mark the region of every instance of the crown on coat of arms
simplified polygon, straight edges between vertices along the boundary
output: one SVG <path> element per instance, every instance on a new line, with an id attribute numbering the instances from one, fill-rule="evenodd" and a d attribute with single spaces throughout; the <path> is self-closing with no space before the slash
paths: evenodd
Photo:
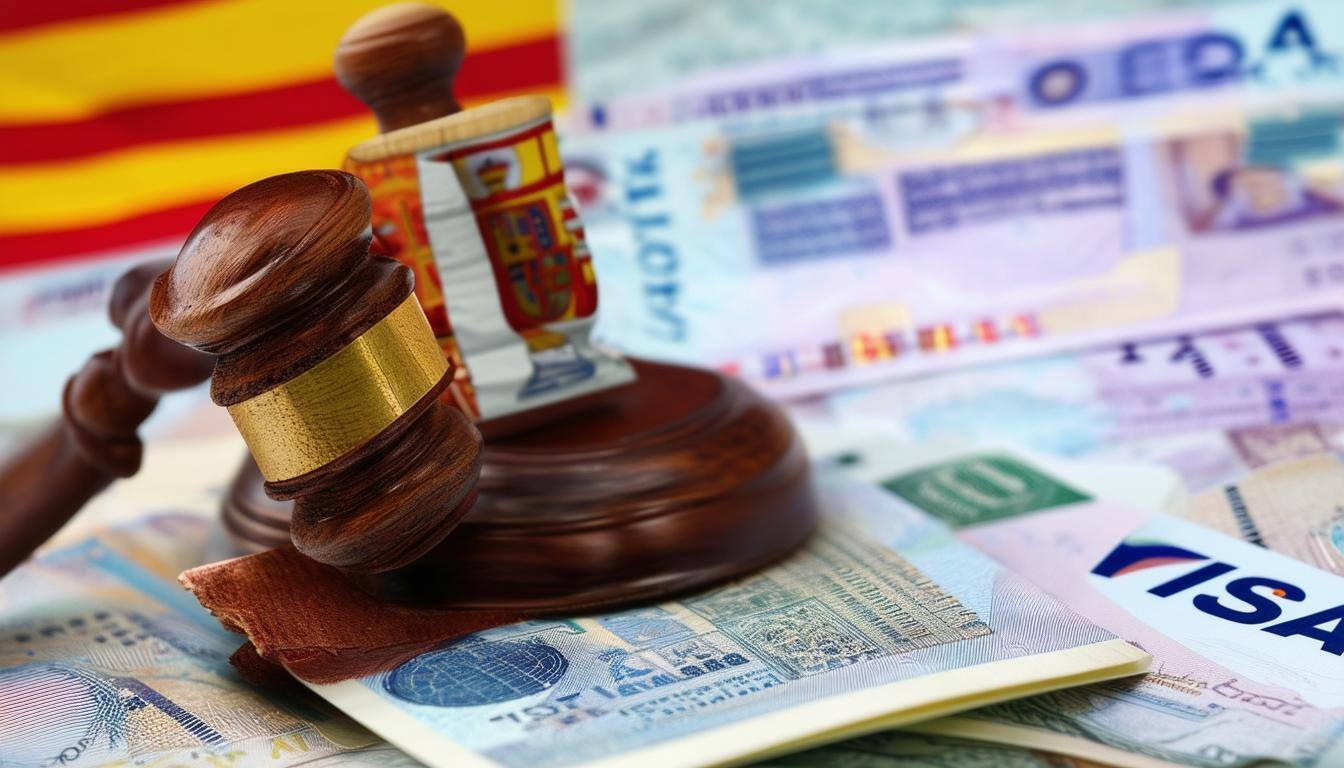
<path id="1" fill-rule="evenodd" d="M 508 164 L 490 156 L 476 170 L 477 179 L 492 193 L 504 191 L 509 170 Z"/>

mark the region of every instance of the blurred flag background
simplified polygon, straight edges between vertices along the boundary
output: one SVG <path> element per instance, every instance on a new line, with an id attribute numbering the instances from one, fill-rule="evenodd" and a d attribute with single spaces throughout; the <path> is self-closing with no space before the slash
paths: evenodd
<path id="1" fill-rule="evenodd" d="M 332 76 L 332 51 L 350 21 L 382 3 L 377 0 L 314 0 L 306 2 L 268 2 L 264 0 L 79 0 L 71 2 L 14 2 L 0 10 L 0 269 L 45 265 L 93 254 L 130 251 L 182 237 L 217 198 L 255 179 L 296 169 L 337 166 L 347 147 L 376 133 L 375 125 L 366 108 L 343 91 Z M 457 82 L 457 93 L 467 104 L 522 91 L 561 95 L 563 77 L 558 8 L 553 0 L 508 2 L 508 14 L 486 0 L 464 0 L 451 4 L 468 34 L 469 53 Z"/>
<path id="2" fill-rule="evenodd" d="M 338 167 L 348 147 L 377 133 L 368 109 L 346 93 L 333 78 L 332 57 L 337 41 L 352 21 L 385 2 L 372 0 L 66 0 L 0 3 L 0 383 L 0 431 L 25 430 L 58 408 L 61 383 L 92 351 L 115 343 L 116 334 L 103 317 L 109 288 L 120 273 L 137 260 L 174 256 L 184 237 L 213 202 L 238 187 L 269 175 L 307 168 Z M 564 103 L 561 13 L 555 0 L 519 0 L 503 5 L 483 0 L 446 2 L 466 30 L 468 50 L 455 90 L 466 106 L 518 92 L 544 93 Z"/>

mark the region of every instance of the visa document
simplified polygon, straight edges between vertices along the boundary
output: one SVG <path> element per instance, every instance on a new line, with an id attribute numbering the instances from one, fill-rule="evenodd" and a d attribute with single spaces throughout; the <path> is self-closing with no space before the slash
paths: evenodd
<path id="1" fill-rule="evenodd" d="M 1016 44 L 1013 37 L 921 45 L 900 54 L 814 57 L 762 70 L 757 82 L 735 88 L 707 76 L 660 102 L 603 105 L 587 122 L 628 127 L 571 136 L 565 148 L 583 210 L 605 294 L 599 336 L 635 353 L 716 366 L 743 376 L 772 394 L 790 396 L 972 363 L 1156 334 L 1207 329 L 1338 307 L 1344 290 L 1339 80 L 1333 5 L 1267 3 L 1242 11 L 1180 12 L 1084 29 L 1058 28 Z"/>
<path id="2" fill-rule="evenodd" d="M 1147 669 L 1147 654 L 1074 614 L 1030 584 L 957 540 L 946 526 L 878 488 L 836 475 L 822 482 L 823 523 L 808 546 L 771 568 L 707 592 L 660 605 L 567 620 L 538 620 L 487 630 L 425 653 L 385 673 L 312 689 L 375 732 L 427 764 L 441 766 L 708 765 L 780 754 L 1036 692 L 1137 674 Z"/>
<path id="3" fill-rule="evenodd" d="M 959 537 L 1050 592 L 1074 610 L 1152 653 L 1152 669 L 1143 677 L 1068 690 L 997 705 L 929 724 L 929 731 L 1044 749 L 1140 768 L 1161 760 L 1197 766 L 1241 766 L 1268 760 L 1298 765 L 1333 765 L 1344 720 L 1344 639 L 1339 620 L 1344 614 L 1344 581 L 1337 575 L 1184 519 L 1094 497 L 1010 454 L 969 454 L 933 465 L 891 473 L 883 484 L 889 491 L 957 527 Z"/>
<path id="4" fill-rule="evenodd" d="M 710 365 L 742 376 L 775 395 L 793 396 L 896 377 L 1131 338 L 1203 330 L 1337 308 L 1344 294 L 1344 188 L 1339 178 L 1301 163 L 1270 171 L 1246 171 L 1250 124 L 1177 138 L 1060 137 L 1058 143 L 982 156 L 965 148 L 866 166 L 864 139 L 814 128 L 747 140 L 724 140 L 711 125 L 696 123 L 658 131 L 611 135 L 572 145 L 574 162 L 596 168 L 586 215 L 598 271 L 608 292 L 597 332 L 604 340 L 634 353 Z"/>
<path id="5" fill-rule="evenodd" d="M 0 581 L 0 765 L 17 768 L 62 765 L 165 766 L 267 766 L 324 765 L 339 758 L 342 765 L 412 766 L 416 763 L 381 743 L 374 735 L 316 699 L 261 691 L 242 681 L 228 661 L 238 641 L 176 584 L 176 573 L 197 562 L 206 545 L 208 522 L 186 514 L 166 514 L 103 530 L 23 564 Z"/>

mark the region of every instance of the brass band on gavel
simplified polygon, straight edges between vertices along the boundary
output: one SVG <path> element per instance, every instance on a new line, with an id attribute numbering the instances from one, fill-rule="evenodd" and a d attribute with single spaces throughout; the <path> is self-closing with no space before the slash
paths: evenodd
<path id="1" fill-rule="evenodd" d="M 320 468 L 382 432 L 436 386 L 451 369 L 436 342 L 421 308 L 412 294 L 383 319 L 339 351 L 291 380 L 227 408 L 267 481 L 289 480 Z"/>

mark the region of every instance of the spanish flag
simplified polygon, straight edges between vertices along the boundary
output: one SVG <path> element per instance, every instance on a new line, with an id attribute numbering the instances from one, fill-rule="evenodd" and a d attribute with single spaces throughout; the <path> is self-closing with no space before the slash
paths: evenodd
<path id="1" fill-rule="evenodd" d="M 367 108 L 343 91 L 331 72 L 337 40 L 355 19 L 388 0 L 30 0 L 0 5 L 0 271 L 166 246 L 182 239 L 213 202 L 238 187 L 267 176 L 304 168 L 338 167 L 347 148 L 377 133 Z M 439 3 L 460 19 L 469 49 L 454 90 L 467 106 L 516 93 L 542 93 L 561 103 L 564 85 L 558 0 L 451 0 Z"/>

